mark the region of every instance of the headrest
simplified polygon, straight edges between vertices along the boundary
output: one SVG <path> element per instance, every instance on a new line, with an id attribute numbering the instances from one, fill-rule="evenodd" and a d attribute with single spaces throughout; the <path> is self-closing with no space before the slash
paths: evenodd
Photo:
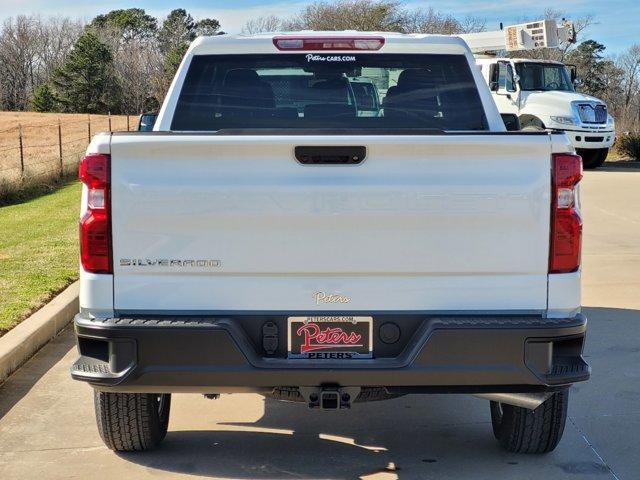
<path id="1" fill-rule="evenodd" d="M 255 85 L 260 83 L 259 75 L 254 70 L 248 69 L 235 69 L 227 72 L 224 81 L 224 85 L 234 87 L 232 86 L 245 85 Z"/>
<path id="2" fill-rule="evenodd" d="M 402 71 L 399 76 L 397 85 L 402 88 L 413 87 L 411 88 L 431 86 L 433 84 L 434 74 L 431 70 L 425 69 L 407 69 Z"/>

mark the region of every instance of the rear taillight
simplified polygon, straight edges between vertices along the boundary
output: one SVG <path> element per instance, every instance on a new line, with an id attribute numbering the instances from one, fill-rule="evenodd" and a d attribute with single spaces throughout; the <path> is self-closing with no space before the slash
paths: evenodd
<path id="1" fill-rule="evenodd" d="M 582 177 L 582 160 L 580 156 L 573 154 L 553 154 L 552 159 L 552 194 L 551 227 L 549 273 L 569 273 L 577 270 L 580 265 L 581 253 L 582 222 L 576 201 L 576 186 Z"/>
<path id="2" fill-rule="evenodd" d="M 85 212 L 80 221 L 80 242 L 81 262 L 85 271 L 96 273 L 112 273 L 112 259 L 110 205 L 110 156 L 102 154 L 88 154 L 81 160 L 79 170 L 79 179 L 87 186 L 87 203 Z"/>
<path id="3" fill-rule="evenodd" d="M 379 50 L 384 44 L 386 40 L 382 37 L 304 37 L 282 36 L 273 38 L 273 43 L 278 50 L 297 51 L 326 50 L 340 51 L 355 50 L 365 51 L 368 50 Z"/>

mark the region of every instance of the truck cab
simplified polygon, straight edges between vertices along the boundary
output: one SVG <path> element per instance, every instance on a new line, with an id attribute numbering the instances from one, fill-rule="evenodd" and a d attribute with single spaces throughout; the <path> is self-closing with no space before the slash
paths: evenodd
<path id="1" fill-rule="evenodd" d="M 608 113 L 606 104 L 600 99 L 575 91 L 576 75 L 560 62 L 545 60 L 535 60 L 519 58 L 478 58 L 477 62 L 487 83 L 500 112 L 517 114 L 520 119 L 521 127 L 529 129 L 550 129 L 564 131 L 582 159 L 585 168 L 597 168 L 603 164 L 615 139 L 615 127 L 613 118 Z"/>

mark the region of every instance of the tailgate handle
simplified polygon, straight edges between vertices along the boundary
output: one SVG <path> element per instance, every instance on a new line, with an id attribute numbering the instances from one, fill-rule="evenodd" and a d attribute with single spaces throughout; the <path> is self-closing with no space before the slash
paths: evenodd
<path id="1" fill-rule="evenodd" d="M 301 163 L 306 165 L 337 164 L 359 164 L 366 158 L 366 147 L 362 146 L 295 146 L 295 153 L 296 159 Z"/>

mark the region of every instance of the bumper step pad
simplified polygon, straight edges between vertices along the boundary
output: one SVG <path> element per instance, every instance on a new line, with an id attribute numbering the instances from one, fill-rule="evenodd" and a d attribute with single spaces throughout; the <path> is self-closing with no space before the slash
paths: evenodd
<path id="1" fill-rule="evenodd" d="M 586 380 L 590 377 L 591 369 L 590 367 L 582 357 L 568 357 L 559 359 L 554 364 L 551 371 L 547 376 L 548 382 L 556 384 L 561 383 L 574 382 Z"/>
<path id="2" fill-rule="evenodd" d="M 71 367 L 72 374 L 89 378 L 93 377 L 102 379 L 102 378 L 116 379 L 119 376 L 111 372 L 108 362 L 104 362 L 90 357 L 83 356 L 75 362 Z"/>

